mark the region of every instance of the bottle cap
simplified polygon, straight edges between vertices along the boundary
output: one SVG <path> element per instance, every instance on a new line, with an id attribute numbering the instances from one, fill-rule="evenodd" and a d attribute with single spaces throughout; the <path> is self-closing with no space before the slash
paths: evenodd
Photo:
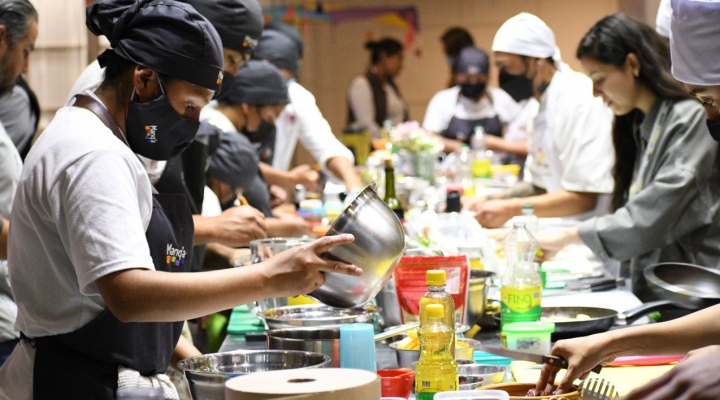
<path id="1" fill-rule="evenodd" d="M 386 159 L 385 160 L 385 168 L 394 168 L 392 158 L 388 158 Z"/>
<path id="2" fill-rule="evenodd" d="M 442 286 L 446 285 L 446 270 L 430 270 L 426 272 L 426 284 L 429 286 Z"/>
<path id="3" fill-rule="evenodd" d="M 431 305 L 427 305 L 427 310 L 426 308 L 428 320 L 429 319 L 433 319 L 442 318 L 444 317 L 444 308 L 442 304 L 429 304 Z"/>
<path id="4" fill-rule="evenodd" d="M 526 204 L 522 206 L 522 210 L 530 210 L 534 209 L 534 206 L 531 204 Z"/>
<path id="5" fill-rule="evenodd" d="M 457 212 L 461 212 L 461 195 L 459 191 L 454 190 L 448 193 L 446 199 L 446 213 Z"/>

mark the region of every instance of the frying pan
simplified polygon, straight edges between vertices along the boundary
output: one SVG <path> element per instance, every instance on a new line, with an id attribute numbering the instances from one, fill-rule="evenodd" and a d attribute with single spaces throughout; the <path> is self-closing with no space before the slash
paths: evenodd
<path id="1" fill-rule="evenodd" d="M 720 272 L 716 270 L 691 264 L 675 263 L 662 263 L 647 267 L 643 272 L 649 286 L 658 297 L 668 300 L 681 307 L 691 310 L 697 310 L 709 307 L 720 303 Z"/>
<path id="2" fill-rule="evenodd" d="M 629 325 L 645 315 L 658 311 L 665 311 L 679 308 L 670 301 L 666 300 L 660 300 L 641 305 L 620 313 L 612 309 L 592 307 L 542 307 L 542 316 L 555 323 L 555 330 L 551 337 L 553 341 L 563 339 L 588 335 L 607 331 L 618 322 L 622 325 Z M 580 320 L 576 319 L 579 314 L 588 315 L 589 319 Z M 492 316 L 499 322 L 500 312 Z M 571 319 L 566 322 L 562 319 Z"/>

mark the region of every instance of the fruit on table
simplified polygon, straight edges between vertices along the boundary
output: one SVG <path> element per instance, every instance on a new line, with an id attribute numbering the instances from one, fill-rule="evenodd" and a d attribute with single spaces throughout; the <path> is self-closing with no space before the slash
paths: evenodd
<path id="1" fill-rule="evenodd" d="M 417 329 L 408 331 L 408 336 L 397 343 L 396 348 L 406 350 L 420 350 L 420 345 L 419 341 L 417 337 Z M 469 343 L 460 340 L 456 340 L 456 348 L 465 348 L 469 347 Z"/>

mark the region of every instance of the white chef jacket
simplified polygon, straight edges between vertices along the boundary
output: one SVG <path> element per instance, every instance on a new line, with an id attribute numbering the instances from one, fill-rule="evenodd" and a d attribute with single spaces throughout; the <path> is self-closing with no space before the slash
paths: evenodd
<path id="1" fill-rule="evenodd" d="M 524 180 L 551 193 L 561 190 L 577 192 L 600 193 L 595 210 L 575 216 L 578 220 L 608 213 L 610 197 L 614 184 L 611 173 L 614 162 L 614 152 L 611 133 L 613 117 L 612 113 L 603 103 L 601 99 L 593 96 L 591 80 L 584 75 L 573 71 L 568 67 L 555 73 L 550 84 L 540 100 L 539 110 L 533 122 L 533 129 L 530 135 L 530 145 Z"/>
<path id="2" fill-rule="evenodd" d="M 465 120 L 476 120 L 497 117 L 505 126 L 517 118 L 521 111 L 520 107 L 514 99 L 503 90 L 495 87 L 486 87 L 492 100 L 487 96 L 483 96 L 478 102 L 461 95 L 461 87 L 457 85 L 440 91 L 435 94 L 428 105 L 422 125 L 424 129 L 438 133 L 442 133 L 448 126 L 453 117 Z"/>
<path id="3" fill-rule="evenodd" d="M 349 149 L 342 144 L 333 133 L 328 122 L 323 116 L 316 104 L 315 96 L 294 80 L 290 80 L 288 84 L 290 102 L 281 113 L 275 122 L 277 132 L 273 162 L 273 168 L 288 172 L 298 139 L 313 157 L 325 169 L 327 161 L 335 157 L 344 157 L 354 164 L 354 157 Z"/>

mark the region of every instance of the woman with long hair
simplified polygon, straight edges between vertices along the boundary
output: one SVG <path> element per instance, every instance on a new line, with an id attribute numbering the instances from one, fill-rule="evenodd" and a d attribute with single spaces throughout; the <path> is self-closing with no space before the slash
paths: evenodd
<path id="1" fill-rule="evenodd" d="M 641 273 L 646 266 L 662 262 L 684 262 L 716 267 L 720 258 L 720 214 L 720 172 L 717 167 L 718 146 L 707 133 L 703 108 L 699 102 L 690 98 L 684 86 L 671 76 L 668 46 L 651 27 L 625 14 L 610 14 L 598 21 L 582 39 L 576 53 L 585 72 L 593 81 L 595 95 L 602 97 L 615 115 L 613 134 L 616 161 L 613 171 L 615 185 L 612 200 L 612 214 L 590 219 L 573 228 L 557 233 L 538 235 L 540 248 L 553 252 L 570 243 L 584 243 L 601 259 L 628 260 L 633 292 L 644 302 L 654 298 Z"/>

